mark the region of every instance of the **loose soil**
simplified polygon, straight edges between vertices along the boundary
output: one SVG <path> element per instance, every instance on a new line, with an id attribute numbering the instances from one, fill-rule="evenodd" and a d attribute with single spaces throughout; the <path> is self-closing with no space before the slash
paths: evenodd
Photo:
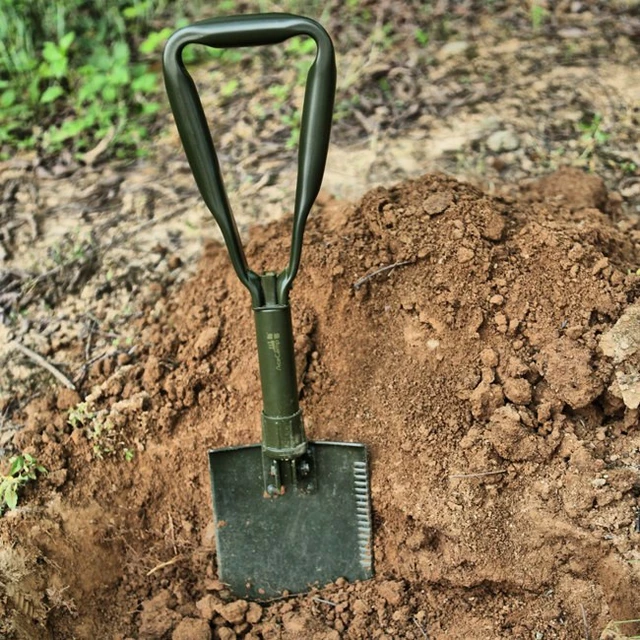
<path id="1" fill-rule="evenodd" d="M 307 227 L 301 270 L 292 297 L 301 396 L 309 438 L 363 442 L 370 448 L 376 578 L 352 586 L 341 580 L 316 592 L 262 606 L 234 600 L 217 577 L 206 449 L 259 440 L 260 391 L 249 296 L 234 276 L 224 248 L 210 242 L 194 276 L 170 296 L 153 287 L 134 331 L 139 349 L 96 362 L 87 373 L 92 390 L 75 429 L 67 422 L 68 412 L 81 400 L 73 390 L 52 390 L 28 404 L 19 416 L 26 426 L 15 437 L 20 448 L 35 453 L 50 472 L 19 509 L 0 519 L 0 592 L 7 611 L 0 630 L 8 638 L 389 638 L 596 638 L 613 621 L 636 617 L 640 610 L 639 535 L 635 520 L 640 492 L 637 384 L 637 335 L 624 330 L 638 318 L 638 234 L 620 214 L 620 199 L 608 194 L 600 178 L 568 168 L 499 198 L 442 175 L 429 175 L 388 188 L 376 188 L 352 206 L 325 197 Z M 255 270 L 281 266 L 287 253 L 289 224 L 286 220 L 253 229 L 246 253 Z"/>

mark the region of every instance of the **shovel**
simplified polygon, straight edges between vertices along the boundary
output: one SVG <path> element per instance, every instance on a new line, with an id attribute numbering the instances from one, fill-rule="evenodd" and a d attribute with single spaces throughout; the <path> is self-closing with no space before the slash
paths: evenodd
<path id="1" fill-rule="evenodd" d="M 324 29 L 311 19 L 285 14 L 261 14 L 209 19 L 178 30 L 169 39 L 163 53 L 164 81 L 179 133 L 200 193 L 221 229 L 236 274 L 250 294 L 254 314 L 263 402 L 261 444 L 209 450 L 219 577 L 240 598 L 268 600 L 321 587 L 341 577 L 349 581 L 372 578 L 371 517 L 367 455 L 363 444 L 307 441 L 299 405 L 289 293 L 299 267 L 305 222 L 321 185 L 329 142 L 336 77 L 333 43 Z M 318 51 L 307 78 L 299 144 L 297 182 L 289 263 L 283 271 L 259 274 L 249 269 L 225 190 L 218 160 L 197 90 L 182 61 L 182 51 L 189 43 L 221 48 L 276 44 L 298 35 L 313 37 Z"/>

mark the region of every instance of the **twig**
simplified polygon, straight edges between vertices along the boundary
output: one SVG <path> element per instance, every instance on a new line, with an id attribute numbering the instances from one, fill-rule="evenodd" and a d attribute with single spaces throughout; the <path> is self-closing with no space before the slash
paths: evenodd
<path id="1" fill-rule="evenodd" d="M 14 340 L 11 340 L 8 345 L 16 349 L 33 361 L 35 363 L 45 369 L 55 377 L 60 382 L 66 387 L 75 391 L 76 387 L 66 376 L 40 355 L 24 345 Z"/>
<path id="2" fill-rule="evenodd" d="M 147 577 L 150 576 L 157 571 L 161 569 L 165 568 L 174 564 L 181 560 L 182 560 L 182 556 L 175 556 L 175 557 L 165 562 L 160 563 L 147 572 L 146 575 Z"/>
<path id="3" fill-rule="evenodd" d="M 337 604 L 331 601 L 317 597 L 314 597 L 311 599 L 315 602 L 329 605 L 333 607 L 337 607 Z"/>
<path id="4" fill-rule="evenodd" d="M 585 630 L 585 640 L 589 640 L 591 639 L 589 626 L 588 623 L 585 610 L 582 604 L 580 602 L 580 606 L 582 618 Z"/>
<path id="5" fill-rule="evenodd" d="M 397 262 L 380 268 L 358 279 L 353 285 L 354 289 L 357 289 L 363 284 L 370 279 L 379 274 L 388 271 L 397 267 L 403 266 L 411 263 L 410 259 L 405 261 Z"/>
<path id="6" fill-rule="evenodd" d="M 413 621 L 425 639 L 428 640 L 428 635 L 426 630 L 414 616 Z"/>
<path id="7" fill-rule="evenodd" d="M 475 478 L 496 475 L 504 474 L 509 471 L 505 469 L 501 469 L 501 470 L 480 472 L 467 474 L 452 474 L 448 476 L 448 478 L 455 479 Z"/>
<path id="8" fill-rule="evenodd" d="M 169 528 L 170 533 L 171 537 L 174 554 L 176 556 L 178 555 L 176 541 L 174 523 L 170 512 L 168 512 Z"/>

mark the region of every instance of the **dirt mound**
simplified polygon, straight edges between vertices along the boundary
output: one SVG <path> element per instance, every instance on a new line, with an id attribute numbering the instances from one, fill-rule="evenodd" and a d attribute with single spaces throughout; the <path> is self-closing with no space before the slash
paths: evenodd
<path id="1" fill-rule="evenodd" d="M 636 454 L 640 445 L 637 410 L 627 406 L 611 358 L 604 356 L 599 342 L 638 296 L 636 237 L 618 230 L 616 205 L 598 179 L 570 171 L 528 186 L 517 199 L 495 198 L 443 176 L 428 176 L 387 189 L 375 189 L 353 207 L 330 201 L 308 222 L 301 270 L 292 297 L 301 396 L 309 438 L 359 441 L 371 448 L 376 578 L 368 583 L 331 585 L 320 592 L 263 606 L 233 600 L 217 579 L 206 449 L 259 440 L 260 395 L 252 315 L 247 293 L 234 277 L 224 248 L 210 244 L 196 276 L 174 297 L 159 297 L 140 322 L 138 356 L 105 362 L 93 374 L 96 385 L 82 406 L 71 392 L 43 398 L 28 407 L 21 443 L 51 470 L 42 492 L 0 521 L 6 562 L 0 561 L 0 585 L 16 635 L 53 637 L 146 638 L 572 638 L 593 637 L 612 621 L 635 617 L 640 610 L 638 534 L 633 525 L 640 487 Z M 289 225 L 282 221 L 254 231 L 247 252 L 254 269 L 280 267 L 287 254 Z M 71 407 L 75 428 L 66 422 Z"/>

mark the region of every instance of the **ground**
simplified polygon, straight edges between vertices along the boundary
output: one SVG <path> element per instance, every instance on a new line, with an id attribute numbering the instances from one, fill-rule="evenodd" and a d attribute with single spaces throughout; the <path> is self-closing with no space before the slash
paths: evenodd
<path id="1" fill-rule="evenodd" d="M 250 305 L 196 190 L 167 110 L 150 157 L 132 164 L 19 155 L 2 164 L 0 303 L 3 311 L 1 452 L 31 451 L 48 470 L 0 520 L 0 606 L 7 608 L 0 632 L 8 637 L 275 638 L 614 638 L 638 631 L 615 622 L 638 617 L 638 429 L 634 330 L 637 326 L 639 185 L 637 11 L 632 2 L 555 3 L 538 24 L 530 10 L 504 3 L 438 3 L 428 16 L 417 9 L 374 8 L 378 36 L 366 37 L 367 24 L 324 16 L 338 49 L 338 110 L 323 190 L 308 224 L 300 274 L 292 298 L 301 396 L 310 438 L 362 441 L 370 448 L 376 579 L 352 586 L 340 581 L 309 595 L 262 606 L 235 600 L 217 579 L 206 449 L 258 441 L 260 400 Z M 287 252 L 295 164 L 282 104 L 263 85 L 287 84 L 299 72 L 265 55 L 195 70 L 211 122 L 230 194 L 253 268 L 277 268 Z M 215 91 L 229 75 L 240 79 L 233 98 Z"/>

